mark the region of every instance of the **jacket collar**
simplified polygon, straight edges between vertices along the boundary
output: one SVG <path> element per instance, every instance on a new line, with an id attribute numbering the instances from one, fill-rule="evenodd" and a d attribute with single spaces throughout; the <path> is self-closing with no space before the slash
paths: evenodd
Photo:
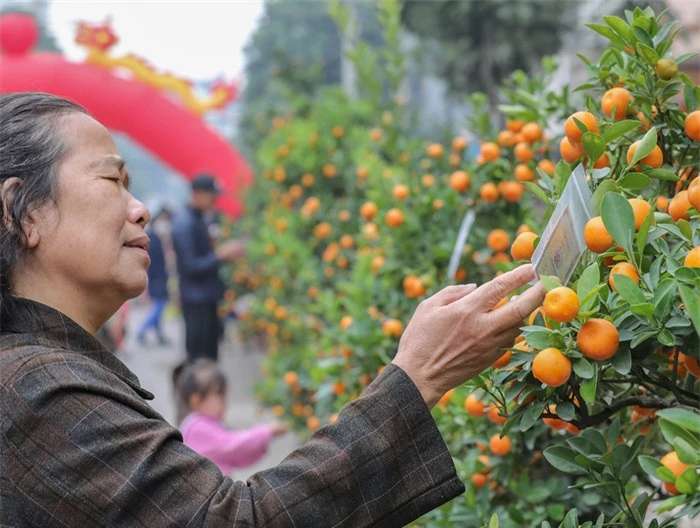
<path id="1" fill-rule="evenodd" d="M 153 394 L 142 388 L 136 375 L 97 339 L 70 318 L 55 309 L 41 303 L 27 299 L 13 296 L 11 300 L 12 306 L 0 322 L 0 334 L 25 334 L 29 339 L 27 344 L 35 344 L 52 348 L 58 348 L 85 355 L 98 362 L 129 385 L 140 395 L 145 399 L 150 400 L 154 398 Z"/>

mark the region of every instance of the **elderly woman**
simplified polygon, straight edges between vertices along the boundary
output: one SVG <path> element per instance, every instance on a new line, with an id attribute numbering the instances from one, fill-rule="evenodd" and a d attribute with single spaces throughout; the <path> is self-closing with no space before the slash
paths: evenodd
<path id="1" fill-rule="evenodd" d="M 0 94 L 0 311 L 0 525 L 16 527 L 189 527 L 212 526 L 328 527 L 401 526 L 460 494 L 464 489 L 429 411 L 443 393 L 487 368 L 516 337 L 521 320 L 542 302 L 543 290 L 539 284 L 498 310 L 490 311 L 499 299 L 534 278 L 531 266 L 522 267 L 476 289 L 473 285 L 449 287 L 422 303 L 408 326 L 393 361 L 358 400 L 345 406 L 336 424 L 323 428 L 277 467 L 256 474 L 245 483 L 223 477 L 216 465 L 184 446 L 180 433 L 148 405 L 152 395 L 140 385 L 137 377 L 95 339 L 96 332 L 125 301 L 140 294 L 147 285 L 149 239 L 144 232 L 150 213 L 129 193 L 129 175 L 109 132 L 77 104 L 43 93 Z"/>

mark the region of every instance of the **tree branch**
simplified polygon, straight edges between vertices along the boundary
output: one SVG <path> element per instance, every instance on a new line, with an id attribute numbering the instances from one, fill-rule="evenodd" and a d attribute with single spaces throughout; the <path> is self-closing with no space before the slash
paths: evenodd
<path id="1" fill-rule="evenodd" d="M 664 409 L 676 406 L 673 403 L 658 397 L 630 397 L 618 400 L 605 410 L 597 414 L 588 417 L 579 421 L 572 421 L 573 425 L 580 428 L 588 427 L 600 424 L 604 422 L 617 412 L 627 407 L 637 405 L 644 408 Z"/>
<path id="2" fill-rule="evenodd" d="M 678 401 L 686 405 L 697 405 L 700 400 L 697 394 L 692 393 L 667 382 L 663 377 L 657 378 L 641 368 L 637 368 L 633 367 L 634 372 L 641 378 L 655 385 L 663 388 L 672 392 Z"/>

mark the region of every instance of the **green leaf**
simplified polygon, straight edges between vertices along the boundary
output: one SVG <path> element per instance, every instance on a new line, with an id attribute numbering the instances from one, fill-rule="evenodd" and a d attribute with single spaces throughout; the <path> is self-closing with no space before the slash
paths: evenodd
<path id="1" fill-rule="evenodd" d="M 531 428 L 539 419 L 546 405 L 546 402 L 535 402 L 529 406 L 523 415 L 520 425 L 520 430 L 525 431 Z"/>
<path id="2" fill-rule="evenodd" d="M 633 155 L 630 166 L 634 166 L 643 158 L 650 154 L 657 143 L 657 131 L 655 127 L 651 127 L 649 131 L 645 134 Z"/>
<path id="3" fill-rule="evenodd" d="M 673 442 L 673 446 L 680 460 L 685 463 L 694 466 L 700 464 L 700 452 L 684 439 L 679 437 Z"/>
<path id="4" fill-rule="evenodd" d="M 601 454 L 608 452 L 608 446 L 604 436 L 601 432 L 596 429 L 592 428 L 588 428 L 583 431 L 578 435 L 587 439 L 593 443 Z"/>
<path id="5" fill-rule="evenodd" d="M 654 303 L 656 307 L 653 313 L 656 318 L 663 319 L 669 314 L 674 301 L 676 297 L 676 282 L 671 278 L 665 278 L 659 283 L 654 292 Z"/>
<path id="6" fill-rule="evenodd" d="M 679 492 L 687 494 L 691 494 L 694 493 L 698 484 L 698 477 L 697 472 L 695 467 L 689 467 L 680 474 L 677 478 L 675 484 Z"/>
<path id="7" fill-rule="evenodd" d="M 673 408 L 657 411 L 657 416 L 667 421 L 694 433 L 700 434 L 700 415 L 697 414 L 686 409 Z"/>
<path id="8" fill-rule="evenodd" d="M 583 379 L 589 379 L 593 378 L 594 374 L 594 370 L 592 366 L 588 360 L 582 357 L 573 361 L 573 369 L 576 375 Z"/>
<path id="9" fill-rule="evenodd" d="M 569 421 L 573 420 L 575 416 L 575 409 L 574 405 L 570 402 L 567 401 L 558 403 L 556 407 L 556 413 L 562 420 Z"/>
<path id="10" fill-rule="evenodd" d="M 664 501 L 660 506 L 656 508 L 656 513 L 664 513 L 674 509 L 681 505 L 685 503 L 687 499 L 684 495 L 679 495 L 670 498 Z"/>
<path id="11" fill-rule="evenodd" d="M 638 21 L 643 20 L 642 24 L 644 25 L 644 19 L 637 19 L 633 28 L 636 37 L 639 41 L 638 46 L 640 43 L 653 49 L 653 42 L 650 36 L 647 31 L 638 25 Z M 650 64 L 654 66 L 655 61 Z M 637 45 L 637 50 L 639 53 L 639 49 Z"/>
<path id="12" fill-rule="evenodd" d="M 577 294 L 580 299 L 584 299 L 588 293 L 594 289 L 600 282 L 600 271 L 597 263 L 593 263 L 586 268 L 582 273 L 577 282 L 576 288 Z"/>
<path id="13" fill-rule="evenodd" d="M 692 325 L 691 321 L 683 317 L 678 316 L 674 316 L 667 320 L 665 324 L 665 328 L 685 328 Z"/>
<path id="14" fill-rule="evenodd" d="M 543 189 L 537 185 L 531 182 L 524 182 L 525 188 L 535 195 L 539 199 L 545 204 L 549 204 L 551 200 L 549 198 Z M 542 171 L 538 168 L 538 172 Z"/>
<path id="15" fill-rule="evenodd" d="M 585 152 L 590 159 L 594 162 L 600 158 L 605 151 L 606 143 L 602 136 L 588 131 L 582 135 L 582 144 Z"/>
<path id="16" fill-rule="evenodd" d="M 527 344 L 537 350 L 541 350 L 548 347 L 555 346 L 556 342 L 554 336 L 552 332 L 548 330 L 538 330 L 540 331 L 529 332 L 525 337 Z"/>
<path id="17" fill-rule="evenodd" d="M 627 303 L 631 305 L 640 304 L 646 302 L 644 294 L 635 281 L 634 281 L 625 275 L 618 274 L 614 274 L 613 277 L 616 289 Z"/>
<path id="18" fill-rule="evenodd" d="M 596 400 L 597 384 L 597 376 L 594 376 L 593 378 L 583 381 L 581 385 L 581 395 L 587 403 L 592 403 Z"/>
<path id="19" fill-rule="evenodd" d="M 620 120 L 622 121 L 617 121 L 605 129 L 605 130 L 602 134 L 603 139 L 608 143 L 623 136 L 630 131 L 634 130 L 640 126 L 640 120 Z"/>
<path id="20" fill-rule="evenodd" d="M 567 514 L 564 520 L 560 526 L 560 528 L 578 528 L 579 524 L 577 514 L 577 510 L 572 508 Z"/>
<path id="21" fill-rule="evenodd" d="M 621 425 L 619 414 L 607 428 L 606 433 L 606 445 L 614 445 L 617 441 L 620 435 Z"/>
<path id="22" fill-rule="evenodd" d="M 685 239 L 691 242 L 693 237 L 692 228 L 687 220 L 683 219 L 679 219 L 676 224 Z"/>
<path id="23" fill-rule="evenodd" d="M 697 56 L 699 54 L 696 52 L 688 52 L 686 53 L 681 55 L 675 59 L 677 64 L 681 64 L 686 61 Z"/>
<path id="24" fill-rule="evenodd" d="M 621 191 L 621 189 L 615 180 L 604 180 L 596 189 L 593 194 L 594 203 L 595 203 L 597 212 L 601 208 L 602 202 L 604 198 L 608 193 L 612 192 L 616 193 Z"/>
<path id="25" fill-rule="evenodd" d="M 636 315 L 649 319 L 652 315 L 654 313 L 655 307 L 653 304 L 647 302 L 643 303 L 635 304 L 630 306 L 630 310 Z"/>
<path id="26" fill-rule="evenodd" d="M 644 250 L 646 246 L 648 238 L 649 231 L 653 221 L 654 221 L 654 214 L 650 209 L 650 212 L 644 219 L 637 233 L 636 238 L 636 245 L 639 257 L 640 263 L 643 259 Z"/>
<path id="27" fill-rule="evenodd" d="M 494 513 L 490 519 L 489 523 L 488 528 L 499 528 L 499 522 L 498 515 Z"/>
<path id="28" fill-rule="evenodd" d="M 560 197 L 568 181 L 572 171 L 569 165 L 565 161 L 561 160 L 556 164 L 553 177 L 555 186 L 555 193 L 556 197 Z"/>
<path id="29" fill-rule="evenodd" d="M 621 475 L 624 466 L 630 461 L 631 457 L 631 449 L 628 445 L 621 443 L 616 445 L 612 448 L 611 453 L 613 474 Z"/>
<path id="30" fill-rule="evenodd" d="M 684 89 L 684 101 L 688 112 L 692 111 L 698 107 L 698 99 L 699 99 L 697 91 L 693 82 L 689 83 L 686 83 Z"/>
<path id="31" fill-rule="evenodd" d="M 676 270 L 675 278 L 678 282 L 683 283 L 688 283 L 692 284 L 695 282 L 696 278 L 700 277 L 700 269 L 696 268 L 686 267 L 681 267 Z"/>
<path id="32" fill-rule="evenodd" d="M 658 341 L 663 345 L 669 347 L 673 346 L 677 343 L 672 333 L 665 329 L 658 334 Z"/>
<path id="33" fill-rule="evenodd" d="M 548 292 L 558 287 L 562 286 L 561 282 L 558 277 L 554 276 L 542 275 L 540 279 L 547 292 Z"/>
<path id="34" fill-rule="evenodd" d="M 598 456 L 601 454 L 595 444 L 594 444 L 589 440 L 580 436 L 575 436 L 567 439 L 566 441 L 572 448 L 583 455 L 587 457 Z"/>
<path id="35" fill-rule="evenodd" d="M 617 244 L 621 246 L 631 255 L 632 249 L 628 243 L 628 233 L 635 233 L 635 225 L 633 209 L 626 198 L 619 194 L 615 193 L 607 193 L 603 199 L 601 206 L 601 215 L 605 227 Z"/>
<path id="36" fill-rule="evenodd" d="M 612 358 L 612 364 L 614 369 L 620 374 L 624 375 L 628 374 L 631 370 L 631 365 L 632 363 L 630 351 L 627 347 L 621 347 Z"/>
<path id="37" fill-rule="evenodd" d="M 638 457 L 638 461 L 642 469 L 649 475 L 656 478 L 657 474 L 656 471 L 663 466 L 659 460 L 650 456 L 645 455 L 641 455 Z"/>
<path id="38" fill-rule="evenodd" d="M 564 505 L 560 504 L 550 504 L 547 508 L 547 512 L 549 516 L 555 521 L 562 520 L 566 513 Z"/>
<path id="39" fill-rule="evenodd" d="M 657 468 L 655 473 L 658 478 L 665 482 L 671 483 L 675 483 L 676 478 L 672 471 L 664 466 L 660 466 L 662 467 Z"/>
<path id="40" fill-rule="evenodd" d="M 588 57 L 581 53 L 577 53 L 577 56 L 588 66 L 592 66 L 592 62 Z"/>
<path id="41" fill-rule="evenodd" d="M 618 184 L 622 189 L 631 190 L 642 190 L 647 188 L 651 183 L 651 178 L 644 173 L 640 172 L 628 172 L 618 180 Z"/>
<path id="42" fill-rule="evenodd" d="M 607 290 L 608 286 L 606 282 L 599 284 L 584 297 L 581 301 L 580 313 L 584 313 L 591 310 L 595 309 L 598 301 L 599 295 L 603 290 Z"/>
<path id="43" fill-rule="evenodd" d="M 679 438 L 681 438 L 688 442 L 691 446 L 697 446 L 697 450 L 700 450 L 700 439 L 698 439 L 697 435 L 685 428 L 662 418 L 658 421 L 663 435 L 667 442 L 672 444 Z"/>
<path id="44" fill-rule="evenodd" d="M 636 45 L 636 49 L 639 54 L 648 64 L 653 65 L 659 60 L 659 56 L 657 52 L 651 47 L 643 43 L 639 43 Z"/>
<path id="45" fill-rule="evenodd" d="M 658 168 L 660 169 L 656 169 L 650 170 L 644 173 L 653 179 L 665 181 L 678 181 L 680 180 L 678 176 L 670 170 L 666 169 Z"/>
<path id="46" fill-rule="evenodd" d="M 619 38 L 611 28 L 605 25 L 601 24 L 596 24 L 592 23 L 590 24 L 586 24 L 586 26 L 596 32 L 612 41 L 614 43 L 616 43 L 622 46 L 625 45 L 621 38 Z"/>
<path id="47" fill-rule="evenodd" d="M 619 17 L 615 16 L 604 16 L 603 19 L 619 36 L 625 40 L 630 40 L 631 37 L 629 25 L 625 21 Z"/>
<path id="48" fill-rule="evenodd" d="M 526 519 L 522 512 L 521 512 L 516 505 L 512 505 L 508 507 L 508 514 L 513 521 L 519 524 L 524 523 Z"/>
<path id="49" fill-rule="evenodd" d="M 693 323 L 696 331 L 700 336 L 700 296 L 696 295 L 698 291 L 685 284 L 678 284 L 682 300 L 685 305 L 685 310 Z"/>
<path id="50" fill-rule="evenodd" d="M 586 473 L 585 468 L 574 461 L 576 453 L 570 448 L 563 446 L 555 446 L 547 448 L 544 452 L 544 458 L 555 468 L 566 473 L 577 474 L 581 475 Z"/>

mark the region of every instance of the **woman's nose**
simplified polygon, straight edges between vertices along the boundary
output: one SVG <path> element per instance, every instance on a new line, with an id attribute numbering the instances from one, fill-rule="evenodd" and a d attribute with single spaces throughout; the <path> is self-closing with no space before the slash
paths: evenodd
<path id="1" fill-rule="evenodd" d="M 139 225 L 144 228 L 150 220 L 151 216 L 149 211 L 145 204 L 138 200 L 132 196 L 129 205 L 129 211 L 128 216 L 130 221 Z"/>

